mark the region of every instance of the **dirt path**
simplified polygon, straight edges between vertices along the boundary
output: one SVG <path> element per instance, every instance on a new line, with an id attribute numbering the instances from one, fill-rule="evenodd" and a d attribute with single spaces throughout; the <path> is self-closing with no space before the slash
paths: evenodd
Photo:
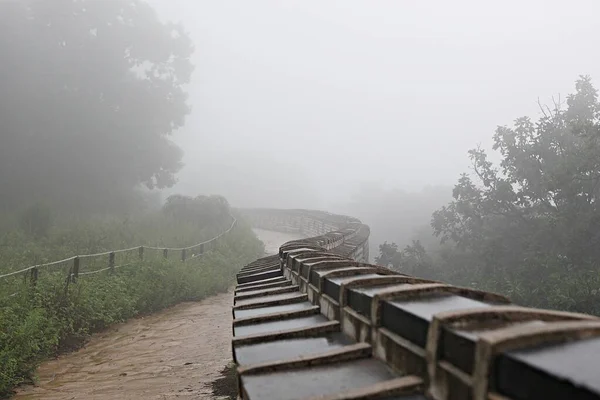
<path id="1" fill-rule="evenodd" d="M 111 398 L 130 399 L 207 398 L 212 398 L 211 382 L 219 377 L 222 369 L 230 361 L 231 319 L 231 292 L 209 298 L 197 303 L 183 303 L 158 314 L 130 321 L 100 335 L 95 335 L 84 349 L 45 363 L 38 370 L 39 386 L 27 389 L 15 398 L 20 399 L 103 399 Z"/>
<path id="2" fill-rule="evenodd" d="M 231 362 L 231 315 L 232 291 L 193 303 L 183 303 L 157 314 L 148 317 L 135 319 L 93 336 L 89 343 L 81 350 L 44 363 L 38 370 L 39 384 L 35 387 L 23 387 L 15 398 L 20 400 L 33 399 L 62 400 L 85 399 L 169 399 L 173 398 L 206 399 L 224 399 L 228 397 L 214 397 L 211 383 L 222 377 L 222 371 Z M 266 251 L 271 254 L 276 253 L 279 245 L 298 236 L 268 231 L 256 230 L 257 235 L 265 242 Z"/>

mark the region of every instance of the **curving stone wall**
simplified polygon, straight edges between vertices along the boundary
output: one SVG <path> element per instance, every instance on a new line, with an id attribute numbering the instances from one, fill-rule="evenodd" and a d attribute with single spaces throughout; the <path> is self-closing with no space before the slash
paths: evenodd
<path id="1" fill-rule="evenodd" d="M 296 229 L 300 232 L 314 232 L 316 236 L 283 244 L 278 255 L 263 258 L 248 265 L 238 274 L 233 307 L 233 358 L 237 365 L 240 398 L 245 399 L 356 399 L 451 400 L 600 399 L 600 318 L 587 315 L 518 307 L 502 296 L 404 275 L 367 263 L 369 229 L 354 218 L 307 210 L 245 210 L 246 217 L 263 229 Z"/>
<path id="2" fill-rule="evenodd" d="M 368 241 L 370 232 L 369 227 L 354 217 L 333 214 L 326 212 L 313 210 L 293 209 L 286 210 L 274 209 L 238 209 L 242 216 L 256 228 L 288 233 L 299 233 L 309 238 L 324 235 L 331 232 L 338 232 L 343 239 L 327 246 L 328 250 L 332 250 L 337 247 L 340 254 L 346 252 L 350 258 L 358 261 L 369 262 L 369 245 Z"/>

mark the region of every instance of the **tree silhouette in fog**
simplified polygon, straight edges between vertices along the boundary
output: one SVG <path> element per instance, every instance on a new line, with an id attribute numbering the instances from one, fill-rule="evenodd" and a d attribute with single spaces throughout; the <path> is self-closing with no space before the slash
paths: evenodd
<path id="1" fill-rule="evenodd" d="M 184 86 L 190 79 L 192 68 L 190 57 L 194 47 L 181 25 L 161 22 L 150 6 L 139 0 L 92 1 L 88 0 L 32 0 L 0 2 L 0 142 L 0 206 L 7 210 L 38 201 L 76 210 L 105 208 L 119 205 L 131 195 L 134 188 L 142 184 L 149 188 L 164 188 L 175 184 L 175 174 L 181 167 L 182 152 L 170 139 L 170 135 L 182 125 L 189 111 Z"/>
<path id="2" fill-rule="evenodd" d="M 443 240 L 456 245 L 456 251 L 443 253 L 440 268 L 446 269 L 443 276 L 464 284 L 471 284 L 509 294 L 513 300 L 530 305 L 596 313 L 600 313 L 597 297 L 600 286 L 598 263 L 600 255 L 600 108 L 597 92 L 589 77 L 585 76 L 576 81 L 576 92 L 567 97 L 565 104 L 557 100 L 552 107 L 541 107 L 542 117 L 536 123 L 527 117 L 517 118 L 513 127 L 499 126 L 494 136 L 494 148 L 502 155 L 499 167 L 489 161 L 486 152 L 479 148 L 469 151 L 474 173 L 463 175 L 453 190 L 453 202 L 433 213 L 432 224 L 435 232 Z"/>

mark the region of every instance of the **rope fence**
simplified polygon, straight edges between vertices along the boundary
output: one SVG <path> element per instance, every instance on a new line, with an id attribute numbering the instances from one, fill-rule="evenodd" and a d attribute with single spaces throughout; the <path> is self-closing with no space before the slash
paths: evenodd
<path id="1" fill-rule="evenodd" d="M 168 259 L 171 254 L 178 253 L 182 262 L 202 256 L 206 251 L 213 248 L 218 240 L 232 231 L 237 223 L 236 218 L 231 215 L 232 223 L 227 229 L 211 239 L 186 247 L 173 248 L 169 247 L 140 246 L 96 253 L 73 256 L 60 260 L 36 265 L 0 275 L 0 282 L 9 278 L 21 275 L 35 286 L 41 269 L 53 267 L 68 267 L 67 281 L 75 282 L 79 278 L 98 274 L 102 272 L 115 270 L 135 263 L 144 260 L 147 255 L 148 251 L 154 251 L 160 256 L 161 252 L 163 258 Z M 13 293 L 10 297 L 14 296 L 18 293 Z M 107 261 L 104 257 L 108 257 Z"/>

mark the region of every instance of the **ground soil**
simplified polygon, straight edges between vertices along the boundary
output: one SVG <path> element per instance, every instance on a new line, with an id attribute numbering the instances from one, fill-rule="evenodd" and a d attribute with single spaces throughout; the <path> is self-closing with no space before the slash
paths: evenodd
<path id="1" fill-rule="evenodd" d="M 153 315 L 132 320 L 95 335 L 82 349 L 43 363 L 37 371 L 38 382 L 36 386 L 28 386 L 18 389 L 15 399 L 21 400 L 32 399 L 59 400 L 119 398 L 135 400 L 184 398 L 195 399 L 235 399 L 237 394 L 235 372 L 231 359 L 231 310 L 233 291 L 228 292 L 197 302 L 183 303 Z M 274 254 L 282 243 L 299 237 L 293 235 L 261 230 L 255 231 L 265 244 L 266 254 Z"/>

